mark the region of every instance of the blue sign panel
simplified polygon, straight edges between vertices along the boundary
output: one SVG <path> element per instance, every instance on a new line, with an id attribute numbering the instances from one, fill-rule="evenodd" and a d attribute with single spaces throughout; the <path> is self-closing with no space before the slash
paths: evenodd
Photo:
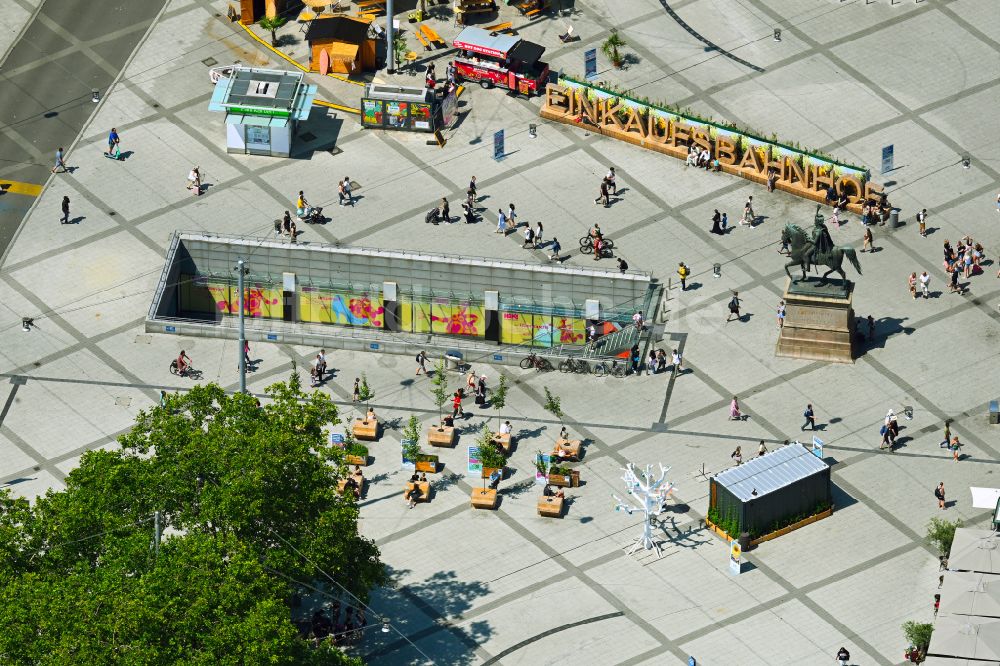
<path id="1" fill-rule="evenodd" d="M 174 326 L 165 326 L 165 332 L 170 333 L 175 333 L 176 331 L 176 327 Z"/>
<path id="2" fill-rule="evenodd" d="M 883 146 L 882 153 L 881 174 L 885 174 L 893 169 L 894 153 L 894 145 Z"/>
<path id="3" fill-rule="evenodd" d="M 597 71 L 597 49 L 591 49 L 584 52 L 585 61 L 585 78 L 589 80 L 596 77 Z"/>
<path id="4" fill-rule="evenodd" d="M 503 360 L 503 356 L 500 354 L 494 354 L 493 356 L 493 360 L 496 361 L 501 361 Z"/>
<path id="5" fill-rule="evenodd" d="M 494 150 L 494 159 L 498 161 L 504 157 L 505 149 L 504 142 L 505 144 L 504 130 L 495 131 L 493 138 Z"/>
<path id="6" fill-rule="evenodd" d="M 277 341 L 278 339 L 278 335 L 276 334 L 269 334 L 271 333 L 267 334 L 267 340 L 270 341 Z"/>
<path id="7" fill-rule="evenodd" d="M 380 347 L 379 343 L 371 343 L 369 346 L 371 350 L 378 350 Z"/>

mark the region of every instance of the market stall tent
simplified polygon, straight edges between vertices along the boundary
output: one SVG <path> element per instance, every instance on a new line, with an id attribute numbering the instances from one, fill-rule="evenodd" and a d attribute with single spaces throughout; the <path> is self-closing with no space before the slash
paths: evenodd
<path id="1" fill-rule="evenodd" d="M 940 611 L 956 615 L 970 615 L 996 618 L 1000 619 L 1000 575 L 952 571 L 945 576 L 941 589 L 941 600 Z"/>
<path id="2" fill-rule="evenodd" d="M 936 620 L 930 644 L 927 651 L 928 656 L 951 657 L 978 660 L 977 665 L 983 660 L 1000 661 L 1000 619 L 940 614 Z"/>
<path id="3" fill-rule="evenodd" d="M 990 530 L 981 530 L 966 528 L 957 528 L 948 559 L 948 566 L 950 571 L 964 571 L 1000 574 L 1000 535 Z"/>

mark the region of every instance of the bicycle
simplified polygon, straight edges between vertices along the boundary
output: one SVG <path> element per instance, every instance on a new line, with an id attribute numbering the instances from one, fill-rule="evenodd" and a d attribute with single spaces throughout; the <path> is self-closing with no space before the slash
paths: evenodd
<path id="1" fill-rule="evenodd" d="M 625 376 L 626 371 L 626 367 L 623 362 L 620 366 L 617 359 L 614 359 L 610 368 L 605 361 L 601 361 L 596 364 L 593 370 L 594 375 L 598 377 L 602 377 L 609 374 L 612 376 L 620 378 Z"/>
<path id="2" fill-rule="evenodd" d="M 590 254 L 594 252 L 593 239 L 590 235 L 579 238 L 579 244 L 581 253 L 586 254 Z M 602 257 L 606 252 L 608 257 L 610 256 L 610 252 L 614 247 L 614 242 L 610 239 L 606 238 L 602 238 Z"/>
<path id="3" fill-rule="evenodd" d="M 171 374 L 183 377 L 189 377 L 193 379 L 197 379 L 201 376 L 201 372 L 195 369 L 190 364 L 182 370 L 178 369 L 177 359 L 173 359 L 170 364 L 169 369 Z"/>
<path id="4" fill-rule="evenodd" d="M 548 360 L 536 355 L 535 353 L 531 353 L 529 356 L 521 360 L 520 365 L 521 369 L 527 369 L 534 368 L 540 371 L 549 371 L 553 369 L 551 364 Z"/>
<path id="5" fill-rule="evenodd" d="M 585 374 L 590 373 L 590 367 L 588 363 L 581 359 L 567 358 L 560 362 L 558 368 L 560 372 L 567 373 L 571 372 Z"/>

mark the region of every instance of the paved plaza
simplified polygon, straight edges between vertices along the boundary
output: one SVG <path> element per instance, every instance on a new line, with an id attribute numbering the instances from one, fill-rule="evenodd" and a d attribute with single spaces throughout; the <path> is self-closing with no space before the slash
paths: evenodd
<path id="1" fill-rule="evenodd" d="M 365 371 L 387 429 L 371 448 L 370 485 L 361 502 L 361 531 L 376 542 L 396 584 L 373 592 L 371 606 L 400 632 L 367 631 L 358 654 L 378 664 L 638 664 L 752 665 L 830 663 L 842 644 L 857 664 L 901 664 L 904 620 L 930 622 L 938 572 L 936 552 L 923 538 L 929 517 L 963 518 L 967 526 L 988 527 L 990 512 L 972 508 L 968 486 L 997 486 L 998 427 L 987 425 L 987 402 L 997 398 L 1000 357 L 1000 213 L 1000 15 L 993 0 L 854 0 L 577 0 L 570 15 L 527 22 L 505 4 L 500 12 L 525 38 L 543 44 L 551 70 L 583 75 L 583 54 L 617 25 L 633 62 L 620 72 L 598 57 L 598 79 L 870 167 L 906 224 L 874 227 L 876 253 L 862 255 L 853 308 L 876 327 L 853 365 L 775 358 L 776 308 L 786 286 L 778 233 L 786 221 L 808 227 L 816 205 L 727 175 L 687 168 L 678 160 L 537 118 L 540 102 L 472 86 L 461 95 L 460 120 L 441 149 L 422 135 L 360 130 L 357 116 L 315 107 L 291 159 L 226 154 L 224 116 L 207 110 L 212 91 L 205 61 L 287 67 L 227 19 L 223 2 L 170 0 L 67 156 L 75 172 L 51 177 L 0 263 L 0 406 L 0 485 L 29 498 L 60 487 L 85 451 L 110 447 L 160 392 L 190 387 L 167 369 L 182 347 L 209 381 L 237 389 L 237 342 L 146 333 L 144 323 L 172 232 L 181 230 L 264 237 L 302 189 L 333 221 L 306 227 L 300 241 L 547 262 L 547 254 L 493 233 L 497 209 L 514 201 L 521 216 L 570 249 L 596 221 L 631 267 L 671 281 L 659 348 L 682 348 L 687 372 L 620 379 L 529 371 L 467 358 L 494 385 L 501 372 L 514 384 L 501 417 L 511 420 L 517 445 L 497 512 L 470 509 L 469 492 L 481 481 L 465 476 L 466 448 L 491 410 L 471 409 L 457 447 L 443 450 L 431 502 L 407 509 L 399 460 L 400 428 L 412 413 L 426 426 L 438 417 L 426 376 L 415 376 L 413 357 L 345 351 L 328 356 L 336 377 L 324 386 L 352 417 L 351 381 Z M 814 406 L 833 475 L 834 515 L 750 550 L 740 576 L 728 573 L 729 546 L 704 527 L 709 476 L 730 466 L 731 450 L 812 437 L 800 431 L 805 404 Z M 586 446 L 564 519 L 536 515 L 533 455 L 550 449 L 560 425 L 543 409 L 545 386 L 561 397 L 567 426 Z M 677 490 L 657 532 L 664 554 L 624 554 L 641 530 L 641 518 L 612 511 L 625 463 L 668 465 Z M 941 244 L 969 235 L 984 245 L 990 262 L 961 295 L 949 293 L 941 263 Z M 257 393 L 315 355 L 315 349 L 277 343 L 253 345 L 248 389 Z M 444 195 L 457 207 L 473 174 L 487 209 L 480 224 L 425 225 L 422 216 Z M 878 430 L 887 411 L 913 408 L 894 455 L 880 450 Z M 762 224 L 710 235 L 713 208 L 737 221 L 750 194 Z M 361 88 L 312 75 L 322 100 L 357 107 Z M 607 209 L 593 205 L 600 179 L 614 165 L 620 194 Z M 835 243 L 861 247 L 862 225 L 855 217 L 832 233 Z M 355 208 L 337 207 L 336 182 L 346 176 L 359 184 Z M 110 127 L 117 127 L 128 159 L 120 163 L 101 156 Z M 948 419 L 964 446 L 960 463 L 938 445 Z M 911 300 L 905 278 L 927 270 L 932 298 Z M 197 163 L 208 190 L 198 198 L 185 189 L 185 174 Z M 730 291 L 739 290 L 747 318 L 725 324 Z M 882 146 L 894 143 L 896 170 L 879 176 Z M 494 162 L 492 134 L 506 130 L 506 158 Z M 749 420 L 728 421 L 729 401 L 735 394 Z M 952 504 L 942 513 L 932 493 L 942 480 Z M 682 293 L 674 271 L 681 260 L 694 272 Z M 71 197 L 73 224 L 59 225 L 62 196 Z M 929 236 L 919 237 L 913 216 L 927 208 Z M 434 28 L 449 42 L 460 28 L 438 19 Z M 420 68 L 433 57 L 442 72 L 449 52 L 421 53 Z M 570 22 L 581 41 L 563 45 L 557 37 Z M 592 267 L 592 258 L 574 252 L 565 265 Z M 409 85 L 423 79 L 400 73 L 391 79 Z M 35 318 L 31 332 L 21 333 L 21 317 Z"/>

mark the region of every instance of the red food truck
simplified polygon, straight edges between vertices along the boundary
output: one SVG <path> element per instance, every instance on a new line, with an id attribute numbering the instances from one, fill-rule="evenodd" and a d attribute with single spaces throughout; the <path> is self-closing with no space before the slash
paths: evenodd
<path id="1" fill-rule="evenodd" d="M 514 36 L 491 33 L 478 27 L 466 27 L 456 38 L 453 45 L 459 52 L 454 59 L 458 79 L 477 81 L 484 89 L 496 86 L 506 88 L 528 96 L 541 93 L 549 77 L 549 66 L 540 60 L 545 48 Z"/>

